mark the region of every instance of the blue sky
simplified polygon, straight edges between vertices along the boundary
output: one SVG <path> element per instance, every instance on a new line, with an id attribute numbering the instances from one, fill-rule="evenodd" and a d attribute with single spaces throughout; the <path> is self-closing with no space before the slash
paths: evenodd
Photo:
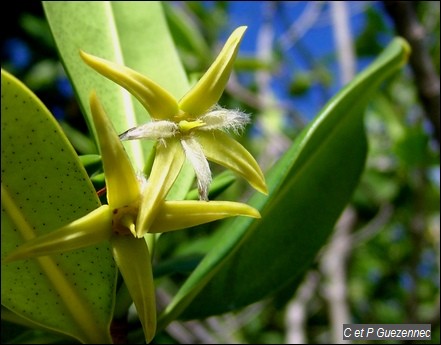
<path id="1" fill-rule="evenodd" d="M 272 84 L 273 90 L 279 98 L 290 104 L 308 120 L 315 116 L 323 106 L 341 87 L 339 80 L 339 70 L 334 58 L 336 50 L 329 7 L 329 3 L 325 2 L 297 1 L 288 1 L 278 2 L 279 10 L 271 14 L 271 8 L 275 2 L 263 1 L 228 1 L 229 14 L 225 31 L 221 35 L 220 39 L 222 43 L 237 26 L 247 25 L 248 29 L 242 42 L 239 55 L 246 56 L 255 54 L 258 35 L 263 23 L 271 17 L 270 22 L 274 32 L 274 39 L 276 43 L 280 43 L 286 33 L 287 27 L 295 24 L 302 33 L 301 38 L 288 50 L 284 54 L 288 59 L 281 64 L 278 70 L 272 72 Z M 312 87 L 310 91 L 302 96 L 291 97 L 288 92 L 290 82 L 295 79 L 298 73 L 311 71 L 312 60 L 299 53 L 307 51 L 316 63 L 323 64 L 324 69 L 329 71 L 332 79 L 332 84 L 330 88 L 325 90 L 317 86 Z M 365 27 L 366 21 L 365 8 L 370 5 L 382 10 L 381 2 L 345 1 L 349 12 L 351 33 L 356 38 Z M 13 39 L 7 42 L 6 50 L 15 56 L 10 57 L 14 63 L 21 66 L 30 64 L 31 59 L 28 47 L 21 40 Z M 319 15 L 312 21 L 305 20 L 312 7 L 318 8 L 319 4 L 323 4 L 319 11 Z M 359 59 L 357 71 L 365 67 L 368 61 Z M 214 1 L 205 1 L 206 6 L 212 6 Z M 313 24 L 308 26 L 308 22 Z"/>
<path id="2" fill-rule="evenodd" d="M 330 13 L 329 4 L 324 3 L 318 15 L 310 27 L 298 26 L 299 31 L 304 31 L 297 43 L 303 51 L 307 51 L 317 61 L 328 61 L 324 67 L 330 71 L 332 78 L 332 85 L 326 95 L 318 88 L 312 88 L 311 92 L 299 97 L 292 97 L 287 94 L 288 83 L 298 72 L 307 71 L 311 68 L 311 61 L 300 54 L 296 44 L 287 51 L 289 62 L 283 64 L 281 70 L 274 76 L 272 86 L 279 97 L 285 101 L 292 102 L 294 106 L 305 118 L 310 119 L 317 114 L 327 100 L 341 88 L 338 66 L 334 59 L 336 50 Z M 271 11 L 271 3 L 267 1 L 228 1 L 229 10 L 228 27 L 229 31 L 224 33 L 225 38 L 235 28 L 242 25 L 249 26 L 240 49 L 240 54 L 251 55 L 256 52 L 256 44 L 258 35 L 265 18 Z M 281 2 L 282 11 L 273 13 L 271 22 L 274 32 L 275 41 L 279 42 L 285 33 L 287 26 L 294 24 L 309 23 L 305 15 L 311 8 L 311 2 L 305 1 L 285 2 Z M 381 3 L 377 2 L 347 1 L 346 5 L 349 12 L 351 33 L 355 39 L 365 27 L 366 17 L 364 10 L 366 6 L 374 6 L 382 11 Z M 359 59 L 357 63 L 357 72 L 361 71 L 371 60 Z"/>

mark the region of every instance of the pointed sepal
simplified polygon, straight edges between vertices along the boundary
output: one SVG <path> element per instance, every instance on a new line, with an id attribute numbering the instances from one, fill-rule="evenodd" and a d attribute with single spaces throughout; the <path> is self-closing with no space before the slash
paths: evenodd
<path id="1" fill-rule="evenodd" d="M 175 140 L 170 140 L 163 143 L 158 143 L 156 150 L 156 155 L 146 187 L 143 191 L 143 195 L 141 200 L 138 219 L 136 225 L 136 229 L 137 237 L 143 237 L 149 230 L 158 212 L 160 205 L 166 197 L 169 191 L 180 172 L 185 160 L 185 156 L 179 141 Z"/>
<path id="2" fill-rule="evenodd" d="M 268 194 L 268 191 L 263 173 L 255 159 L 240 143 L 221 131 L 217 131 L 213 132 L 199 132 L 197 138 L 203 149 L 204 153 L 208 160 L 219 164 L 231 170 L 240 175 L 249 182 L 252 187 L 264 194 Z"/>
<path id="3" fill-rule="evenodd" d="M 245 216 L 255 218 L 261 218 L 260 213 L 254 208 L 244 203 L 224 201 L 211 201 L 207 202 L 201 201 L 165 201 L 162 205 L 157 217 L 149 231 L 151 233 L 172 231 L 190 227 L 230 217 L 239 216 Z"/>
<path id="4" fill-rule="evenodd" d="M 205 113 L 218 102 L 225 88 L 231 73 L 236 56 L 239 49 L 239 46 L 247 26 L 241 26 L 234 31 L 230 36 L 216 59 L 207 71 L 191 90 L 183 96 L 179 103 L 179 108 L 192 117 L 198 117 Z"/>
<path id="5" fill-rule="evenodd" d="M 178 113 L 178 104 L 174 97 L 167 91 L 150 79 L 135 71 L 127 67 L 109 61 L 84 52 L 80 50 L 80 55 L 84 62 L 101 74 L 124 88 L 137 98 L 149 113 L 151 117 L 157 120 L 165 120 L 170 119 Z"/>
<path id="6" fill-rule="evenodd" d="M 5 263 L 23 259 L 47 255 L 63 253 L 68 251 L 82 248 L 98 244 L 109 239 L 111 235 L 112 217 L 112 213 L 108 205 L 103 205 L 86 215 L 56 230 L 30 240 L 26 242 L 8 255 L 2 262 Z"/>
<path id="7" fill-rule="evenodd" d="M 113 254 L 115 260 L 134 303 L 144 331 L 146 343 L 150 343 L 154 336 L 156 331 L 156 309 L 154 283 L 150 256 L 147 244 L 144 239 L 137 239 L 132 236 L 122 236 L 116 235 L 111 238 L 111 243 Z"/>
<path id="8" fill-rule="evenodd" d="M 107 193 L 107 199 L 109 204 L 113 209 L 128 205 L 138 200 L 140 195 L 139 184 L 135 172 L 128 156 L 118 136 L 97 97 L 95 92 L 91 92 L 90 103 L 92 115 L 97 134 L 105 176 Z"/>

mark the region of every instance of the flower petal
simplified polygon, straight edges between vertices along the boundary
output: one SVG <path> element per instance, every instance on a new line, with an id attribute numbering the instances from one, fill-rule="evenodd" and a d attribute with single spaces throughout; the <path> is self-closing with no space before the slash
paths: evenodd
<path id="1" fill-rule="evenodd" d="M 153 233 L 166 232 L 190 227 L 229 217 L 238 216 L 246 216 L 256 218 L 260 218 L 260 213 L 255 209 L 247 204 L 235 202 L 223 201 L 211 201 L 207 202 L 195 201 L 165 201 L 162 205 L 160 210 L 156 218 L 149 231 Z"/>
<path id="2" fill-rule="evenodd" d="M 92 92 L 90 98 L 90 102 L 93 119 L 98 138 L 101 154 L 106 183 L 108 203 L 113 209 L 128 205 L 139 199 L 140 193 L 138 181 L 132 165 L 128 157 L 118 136 L 98 100 L 96 94 Z"/>
<path id="3" fill-rule="evenodd" d="M 136 226 L 137 237 L 141 237 L 148 232 L 157 214 L 160 203 L 164 200 L 177 177 L 185 161 L 185 156 L 179 141 L 174 139 L 164 140 L 164 144 L 158 143 L 156 149 L 156 154 L 148 181 L 146 187 L 141 194 L 143 194 Z"/>
<path id="4" fill-rule="evenodd" d="M 197 178 L 197 182 L 200 200 L 208 201 L 208 189 L 210 184 L 212 180 L 210 167 L 200 144 L 192 137 L 180 140 L 185 153 L 186 158 L 189 160 L 195 172 Z"/>
<path id="5" fill-rule="evenodd" d="M 247 180 L 251 185 L 254 188 L 266 195 L 268 192 L 264 176 L 258 164 L 253 157 L 240 143 L 221 131 L 207 132 L 198 131 L 197 139 L 201 145 L 207 159 L 223 166 L 237 173 Z"/>
<path id="6" fill-rule="evenodd" d="M 153 140 L 169 138 L 174 137 L 179 129 L 177 124 L 170 121 L 163 120 L 161 121 L 153 121 L 130 129 L 119 135 L 120 140 L 127 140 L 146 139 Z"/>
<path id="7" fill-rule="evenodd" d="M 174 97 L 167 91 L 153 81 L 139 73 L 129 68 L 86 53 L 80 50 L 80 55 L 84 61 L 98 72 L 126 89 L 139 100 L 144 107 L 149 113 L 152 118 L 159 120 L 163 120 L 170 119 L 178 113 L 178 104 Z"/>
<path id="8" fill-rule="evenodd" d="M 185 112 L 191 117 L 198 117 L 204 113 L 218 102 L 224 90 L 230 76 L 242 37 L 247 27 L 242 25 L 232 33 L 218 56 L 208 70 L 190 91 L 183 96 L 179 103 L 179 108 Z"/>
<path id="9" fill-rule="evenodd" d="M 248 114 L 235 110 L 224 109 L 217 106 L 216 108 L 200 117 L 199 120 L 205 124 L 198 130 L 206 131 L 217 130 L 228 131 L 232 131 L 237 134 L 250 122 L 250 118 Z"/>
<path id="10" fill-rule="evenodd" d="M 226 171 L 221 172 L 215 176 L 210 184 L 208 194 L 211 199 L 214 199 L 223 192 L 229 187 L 237 180 L 237 176 L 233 172 L 229 170 L 224 170 Z M 194 188 L 187 193 L 184 200 L 197 200 L 199 197 L 199 192 L 197 188 Z"/>
<path id="11" fill-rule="evenodd" d="M 154 283 L 150 256 L 147 244 L 144 239 L 137 239 L 129 235 L 130 236 L 112 236 L 111 243 L 114 258 L 135 305 L 140 320 L 143 327 L 145 338 L 147 345 L 153 338 L 156 331 L 156 309 Z"/>
<path id="12" fill-rule="evenodd" d="M 44 235 L 37 237 L 26 242 L 8 255 L 3 261 L 3 263 L 40 256 L 60 253 L 89 246 L 94 245 L 109 239 L 112 233 L 112 213 L 108 205 L 103 205 L 85 216 L 74 221 L 58 229 Z"/>

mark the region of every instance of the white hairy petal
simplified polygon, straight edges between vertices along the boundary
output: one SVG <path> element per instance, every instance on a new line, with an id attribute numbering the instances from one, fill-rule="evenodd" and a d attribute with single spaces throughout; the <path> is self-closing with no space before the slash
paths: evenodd
<path id="1" fill-rule="evenodd" d="M 229 131 L 231 130 L 236 133 L 243 129 L 250 121 L 249 115 L 245 113 L 241 112 L 237 110 L 232 110 L 220 108 L 215 108 L 215 109 L 207 113 L 198 119 L 206 124 L 198 129 L 207 131 L 212 130 L 218 130 Z"/>
<path id="2" fill-rule="evenodd" d="M 160 139 L 169 138 L 175 136 L 179 128 L 177 124 L 170 121 L 163 120 L 161 121 L 153 121 L 130 129 L 120 135 L 119 138 L 122 140 L 147 139 L 153 140 Z"/>
<path id="3" fill-rule="evenodd" d="M 194 138 L 190 137 L 191 138 L 182 139 L 181 143 L 185 153 L 186 157 L 192 165 L 196 175 L 200 200 L 208 201 L 208 189 L 212 179 L 211 174 L 210 168 L 207 160 L 203 152 L 201 145 Z"/>

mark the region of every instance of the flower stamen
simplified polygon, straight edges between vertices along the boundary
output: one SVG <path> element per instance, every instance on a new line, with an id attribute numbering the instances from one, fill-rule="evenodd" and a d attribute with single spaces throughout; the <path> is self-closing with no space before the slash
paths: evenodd
<path id="1" fill-rule="evenodd" d="M 127 236 L 127 235 L 136 236 L 136 228 L 135 230 L 136 219 L 139 211 L 138 207 L 132 206 L 126 206 L 113 210 L 112 227 L 113 233 L 120 235 Z"/>
<path id="2" fill-rule="evenodd" d="M 193 121 L 181 120 L 178 125 L 181 132 L 182 133 L 186 133 L 195 128 L 200 127 L 205 125 L 205 123 L 203 121 L 199 120 Z"/>

